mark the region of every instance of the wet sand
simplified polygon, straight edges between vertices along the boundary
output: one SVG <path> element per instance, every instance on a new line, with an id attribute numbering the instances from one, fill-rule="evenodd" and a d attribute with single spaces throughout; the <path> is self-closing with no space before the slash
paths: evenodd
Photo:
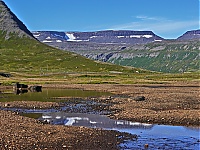
<path id="1" fill-rule="evenodd" d="M 56 87 L 61 88 L 79 88 L 87 90 L 95 90 L 112 92 L 114 96 L 106 96 L 98 98 L 92 98 L 92 100 L 104 103 L 110 104 L 109 107 L 103 108 L 112 111 L 111 118 L 148 123 L 177 125 L 190 126 L 199 126 L 199 118 L 200 114 L 199 110 L 200 106 L 199 87 L 199 82 L 193 82 L 187 83 L 179 82 L 174 84 L 146 85 L 107 85 L 103 84 L 87 85 L 83 85 L 79 84 L 75 85 L 43 85 L 44 88 Z M 0 111 L 0 149 L 100 149 L 104 150 L 109 149 L 118 149 L 117 144 L 119 144 L 122 139 L 117 137 L 124 137 L 115 131 L 108 131 L 97 129 L 90 129 L 82 127 L 53 126 L 45 124 L 33 119 L 21 116 L 19 114 L 7 111 Z M 41 108 L 58 107 L 59 103 L 49 102 L 0 102 L 0 107 L 10 107 L 33 108 Z M 133 100 L 138 96 L 145 96 L 145 101 L 137 101 Z"/>

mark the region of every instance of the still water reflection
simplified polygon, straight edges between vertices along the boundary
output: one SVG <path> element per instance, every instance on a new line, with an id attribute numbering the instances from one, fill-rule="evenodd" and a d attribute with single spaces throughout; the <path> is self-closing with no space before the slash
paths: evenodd
<path id="1" fill-rule="evenodd" d="M 4 91 L 0 92 L 0 100 L 3 101 L 40 101 L 55 101 L 62 100 L 66 98 L 73 97 L 93 97 L 105 95 L 111 95 L 111 93 L 106 92 L 92 91 L 77 89 L 43 89 L 42 91 L 38 92 L 31 92 L 27 90 L 23 91 L 20 93 L 16 91 Z"/>
<path id="2" fill-rule="evenodd" d="M 139 135 L 137 140 L 129 140 L 125 141 L 119 145 L 121 149 L 145 149 L 144 145 L 148 143 L 148 149 L 184 149 L 199 150 L 199 128 L 191 128 L 180 126 L 157 125 L 135 122 L 126 121 L 122 120 L 114 120 L 102 115 L 93 114 L 73 113 L 55 112 L 53 113 L 43 113 L 39 118 L 40 121 L 47 122 L 54 125 L 78 126 L 83 126 L 93 128 L 101 128 L 109 130 L 116 130 L 121 132 L 125 132 Z"/>
<path id="3" fill-rule="evenodd" d="M 199 129 L 197 128 L 191 128 L 180 126 L 157 125 L 155 125 L 144 123 L 134 122 L 122 120 L 116 120 L 108 118 L 107 116 L 95 114 L 75 113 L 55 112 L 51 113 L 43 113 L 41 117 L 39 117 L 39 120 L 48 122 L 49 123 L 55 125 L 59 125 L 78 126 L 82 126 L 96 128 L 112 129 L 120 131 L 128 132 L 134 134 L 152 134 L 160 136 L 168 136 L 173 135 L 185 136 L 189 135 L 189 136 L 198 138 L 199 136 Z"/>
<path id="4" fill-rule="evenodd" d="M 138 128 L 145 129 L 149 129 L 153 127 L 153 125 L 149 124 L 134 122 L 119 120 L 114 120 L 107 117 L 103 115 L 90 114 L 80 113 L 70 113 L 60 112 L 56 112 L 54 113 L 43 113 L 39 120 L 48 122 L 49 123 L 55 125 L 59 125 L 78 126 L 82 126 L 95 128 L 114 129 L 129 129 Z"/>

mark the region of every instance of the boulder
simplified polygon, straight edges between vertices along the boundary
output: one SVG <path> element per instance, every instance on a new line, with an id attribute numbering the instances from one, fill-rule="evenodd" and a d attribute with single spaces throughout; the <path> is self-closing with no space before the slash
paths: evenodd
<path id="1" fill-rule="evenodd" d="M 33 85 L 35 86 L 30 86 L 28 89 L 32 92 L 42 92 L 42 86 Z"/>
<path id="2" fill-rule="evenodd" d="M 136 101 L 144 101 L 145 99 L 145 97 L 143 96 L 138 96 L 133 99 Z"/>

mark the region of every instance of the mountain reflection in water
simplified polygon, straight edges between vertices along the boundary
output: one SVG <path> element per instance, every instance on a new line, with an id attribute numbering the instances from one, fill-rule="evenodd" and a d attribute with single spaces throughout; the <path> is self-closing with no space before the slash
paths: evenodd
<path id="1" fill-rule="evenodd" d="M 56 112 L 54 113 L 44 113 L 39 119 L 40 121 L 47 122 L 54 125 L 59 125 L 78 126 L 82 126 L 96 128 L 113 129 L 117 128 L 118 129 L 130 129 L 134 128 L 149 129 L 153 127 L 153 125 L 149 124 L 134 122 L 119 120 L 114 120 L 102 115 L 89 114 L 77 113 L 70 113 L 60 112 Z"/>

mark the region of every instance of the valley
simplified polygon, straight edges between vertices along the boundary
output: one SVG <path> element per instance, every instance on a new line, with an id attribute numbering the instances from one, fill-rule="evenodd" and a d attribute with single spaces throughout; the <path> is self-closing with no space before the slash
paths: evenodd
<path id="1" fill-rule="evenodd" d="M 23 22 L 10 10 L 4 1 L 0 0 L 0 121 L 0 149 L 5 150 L 18 149 L 22 150 L 35 149 L 47 149 L 51 150 L 58 149 L 71 149 L 69 150 L 86 149 L 112 150 L 121 149 L 166 149 L 199 149 L 199 105 L 200 101 L 199 94 L 199 49 L 200 44 L 199 39 L 199 30 L 188 31 L 177 39 L 169 40 L 163 38 L 150 31 L 110 30 L 87 32 L 77 32 L 69 31 L 65 32 L 51 31 L 40 31 L 30 32 Z M 119 127 L 124 124 L 125 128 L 134 127 L 134 130 L 130 131 L 115 129 L 111 127 Z M 16 83 L 25 85 L 25 89 L 15 87 Z M 35 86 L 41 87 L 39 91 L 29 90 Z M 171 134 L 164 134 L 164 128 L 171 129 L 166 131 Z M 178 134 L 171 132 L 173 129 L 178 129 Z M 77 126 L 71 126 L 75 123 L 84 123 Z M 155 129 L 159 134 L 155 132 L 150 132 Z M 99 124 L 99 117 L 101 126 L 95 126 Z M 93 124 L 95 128 L 90 128 Z M 89 126 L 82 125 L 87 124 L 91 125 Z M 161 129 L 163 134 L 160 134 Z"/>

